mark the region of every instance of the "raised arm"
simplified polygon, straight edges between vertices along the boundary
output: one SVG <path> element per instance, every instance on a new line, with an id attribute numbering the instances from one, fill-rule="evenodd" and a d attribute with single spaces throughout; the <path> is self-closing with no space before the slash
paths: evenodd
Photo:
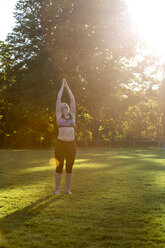
<path id="1" fill-rule="evenodd" d="M 56 114 L 57 122 L 58 120 L 61 116 L 61 100 L 64 88 L 64 81 L 63 79 L 62 85 L 57 96 L 56 107 Z"/>
<path id="2" fill-rule="evenodd" d="M 64 81 L 64 86 L 66 89 L 68 93 L 70 100 L 70 111 L 71 115 L 75 117 L 76 107 L 75 99 L 73 95 L 71 90 L 68 85 L 66 79 L 62 79 L 64 80 L 63 83 Z"/>

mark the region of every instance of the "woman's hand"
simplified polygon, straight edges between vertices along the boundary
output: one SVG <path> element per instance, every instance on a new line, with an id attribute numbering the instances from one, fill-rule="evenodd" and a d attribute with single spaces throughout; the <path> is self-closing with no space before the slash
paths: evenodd
<path id="1" fill-rule="evenodd" d="M 63 80 L 64 87 L 67 87 L 68 86 L 67 83 L 66 79 L 64 77 Z"/>
<path id="2" fill-rule="evenodd" d="M 70 111 L 73 117 L 74 115 L 75 117 L 75 99 L 70 88 L 69 87 L 65 78 L 63 78 L 63 82 L 64 86 L 66 89 L 70 99 Z"/>
<path id="3" fill-rule="evenodd" d="M 65 82 L 63 78 L 62 83 L 62 87 L 65 87 Z"/>

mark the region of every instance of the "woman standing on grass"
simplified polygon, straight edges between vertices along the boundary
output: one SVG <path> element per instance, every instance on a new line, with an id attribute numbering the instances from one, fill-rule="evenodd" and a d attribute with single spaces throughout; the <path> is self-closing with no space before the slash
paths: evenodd
<path id="1" fill-rule="evenodd" d="M 55 158 L 59 163 L 59 164 L 56 168 L 55 180 L 56 188 L 56 194 L 60 194 L 60 187 L 61 177 L 63 169 L 64 161 L 66 158 L 66 174 L 65 178 L 66 182 L 66 192 L 67 194 L 71 194 L 70 188 L 72 173 L 72 168 L 75 160 L 76 154 L 75 136 L 75 132 L 74 128 L 75 126 L 75 99 L 70 88 L 69 87 L 65 79 L 63 79 L 62 85 L 57 97 L 56 108 L 56 117 L 58 125 L 59 131 L 57 142 L 55 150 Z M 61 103 L 61 100 L 64 88 L 66 89 L 70 99 L 70 108 L 67 103 Z"/>

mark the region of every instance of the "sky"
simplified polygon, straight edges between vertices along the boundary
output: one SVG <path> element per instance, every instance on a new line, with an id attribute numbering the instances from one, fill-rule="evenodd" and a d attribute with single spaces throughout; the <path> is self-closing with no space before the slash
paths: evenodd
<path id="1" fill-rule="evenodd" d="M 126 0 L 127 3 L 130 9 L 130 13 L 131 13 L 134 24 L 137 28 L 141 38 L 150 46 L 154 49 L 161 54 L 162 53 L 163 53 L 165 57 L 165 34 L 164 30 L 165 16 L 165 0 Z"/>
<path id="2" fill-rule="evenodd" d="M 164 29 L 165 17 L 164 13 L 165 7 L 165 0 L 125 0 L 128 5 L 131 15 L 132 13 L 132 18 L 134 21 L 134 25 L 136 25 L 138 29 L 142 39 L 144 39 L 147 43 L 160 52 L 163 52 L 164 56 L 165 54 L 165 34 Z M 13 15 L 14 8 L 18 0 L 0 0 L 0 40 L 5 40 L 7 34 L 12 31 L 12 27 L 14 27 L 15 23 Z"/>
<path id="3" fill-rule="evenodd" d="M 0 40 L 5 40 L 7 33 L 11 32 L 12 28 L 14 25 L 14 20 L 13 13 L 15 5 L 17 1 L 18 0 L 0 0 Z"/>

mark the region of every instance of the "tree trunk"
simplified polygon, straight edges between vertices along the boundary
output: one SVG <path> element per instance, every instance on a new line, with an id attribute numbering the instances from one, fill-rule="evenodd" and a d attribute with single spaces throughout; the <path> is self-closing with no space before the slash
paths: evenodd
<path id="1" fill-rule="evenodd" d="M 99 146 L 100 144 L 100 140 L 101 142 L 100 138 L 99 129 L 100 123 L 97 121 L 96 120 L 93 127 L 92 136 L 92 140 L 93 138 L 94 145 Z"/>

